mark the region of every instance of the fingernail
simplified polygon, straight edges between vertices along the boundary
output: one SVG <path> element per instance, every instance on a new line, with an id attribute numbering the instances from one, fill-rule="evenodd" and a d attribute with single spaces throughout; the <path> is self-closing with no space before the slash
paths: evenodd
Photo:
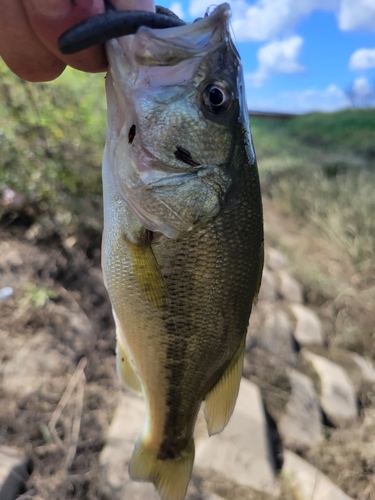
<path id="1" fill-rule="evenodd" d="M 29 0 L 29 3 L 35 14 L 39 15 L 52 20 L 61 18 L 66 16 L 69 12 L 72 6 L 72 2 L 69 0 Z"/>

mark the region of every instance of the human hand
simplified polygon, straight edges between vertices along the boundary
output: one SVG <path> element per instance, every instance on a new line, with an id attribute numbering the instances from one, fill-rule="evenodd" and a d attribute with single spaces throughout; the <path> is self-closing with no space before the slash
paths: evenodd
<path id="1" fill-rule="evenodd" d="M 91 16 L 104 12 L 104 0 L 0 0 L 0 55 L 12 71 L 20 77 L 29 81 L 49 81 L 58 77 L 64 70 L 67 65 L 86 72 L 95 72 L 106 71 L 107 63 L 103 46 L 98 46 L 90 48 L 73 55 L 62 55 L 58 48 L 57 41 L 61 34 L 68 29 Z M 117 10 L 143 10 L 154 11 L 154 0 L 109 0 Z"/>

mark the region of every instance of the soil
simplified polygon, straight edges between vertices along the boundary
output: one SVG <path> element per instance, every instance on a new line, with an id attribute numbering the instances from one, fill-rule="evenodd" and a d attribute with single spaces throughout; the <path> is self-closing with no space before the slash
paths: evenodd
<path id="1" fill-rule="evenodd" d="M 38 385 L 38 376 L 43 382 L 34 392 L 12 391 L 4 383 L 0 383 L 0 445 L 15 446 L 24 450 L 32 462 L 33 471 L 27 484 L 27 493 L 23 498 L 63 500 L 81 499 L 100 500 L 98 456 L 105 443 L 105 434 L 114 412 L 119 388 L 115 366 L 115 334 L 111 308 L 101 276 L 100 259 L 100 235 L 96 233 L 83 235 L 63 241 L 58 238 L 36 242 L 21 216 L 6 227 L 0 227 L 0 289 L 10 285 L 14 290 L 13 297 L 0 304 L 0 382 L 6 382 L 6 367 L 21 351 L 23 345 L 35 345 L 40 338 L 56 352 L 62 370 L 52 375 L 34 374 L 34 382 Z M 375 401 L 366 400 L 360 419 L 349 429 L 335 429 L 327 427 L 327 438 L 319 448 L 305 456 L 353 498 L 368 500 L 375 498 L 375 437 Z M 297 223 L 278 212 L 269 200 L 265 200 L 265 210 L 267 241 L 273 243 L 282 234 L 282 248 L 298 248 L 298 254 L 306 250 L 306 236 Z M 306 253 L 324 270 L 334 258 L 338 263 L 333 279 L 344 288 L 351 286 L 350 271 L 343 258 L 329 251 L 329 247 L 315 242 Z M 333 341 L 340 345 L 335 328 L 337 317 L 332 301 L 310 286 L 305 288 L 305 297 L 322 316 Z M 25 385 L 30 384 L 33 374 L 22 371 L 21 365 L 20 374 L 24 373 Z M 373 356 L 374 351 L 366 348 L 365 354 Z M 77 427 L 79 425 L 79 437 L 76 443 Z M 81 331 L 87 332 L 81 336 L 76 333 Z"/>
<path id="2" fill-rule="evenodd" d="M 36 244 L 25 239 L 25 229 L 22 225 L 0 229 L 0 287 L 11 286 L 14 290 L 14 296 L 0 305 L 1 368 L 26 344 L 39 335 L 52 336 L 53 342 L 52 349 L 61 350 L 68 367 L 67 373 L 54 374 L 52 386 L 43 387 L 29 394 L 20 394 L 9 391 L 4 382 L 0 387 L 0 444 L 14 446 L 24 450 L 32 460 L 33 472 L 27 485 L 31 498 L 40 500 L 101 499 L 98 489 L 98 455 L 104 445 L 105 433 L 116 406 L 116 395 L 119 388 L 115 368 L 115 336 L 110 304 L 101 277 L 99 258 L 99 237 L 92 239 L 87 238 L 68 249 L 58 240 Z M 77 403 L 79 396 L 78 384 L 62 410 L 55 427 L 58 439 L 52 435 L 47 425 L 55 411 L 59 409 L 59 402 L 81 358 L 88 361 L 82 376 L 84 391 L 82 412 L 79 416 L 80 432 L 76 450 L 72 444 L 72 425 L 77 413 Z M 89 342 L 82 342 L 73 336 L 76 330 L 69 327 L 78 324 L 88 320 L 85 326 L 91 329 Z M 49 290 L 44 305 L 37 304 L 37 291 Z M 66 462 L 69 449 L 74 456 L 67 468 Z M 0 377 L 6 377 L 0 368 Z"/>

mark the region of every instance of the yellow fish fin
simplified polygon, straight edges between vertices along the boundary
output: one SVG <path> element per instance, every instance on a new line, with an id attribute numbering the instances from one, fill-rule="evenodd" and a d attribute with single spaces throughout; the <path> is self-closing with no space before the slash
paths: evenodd
<path id="1" fill-rule="evenodd" d="M 256 284 L 256 288 L 253 300 L 253 304 L 256 305 L 258 301 L 259 290 L 260 290 L 262 279 L 264 263 L 264 241 L 261 246 L 260 253 L 260 262 L 257 280 Z"/>
<path id="2" fill-rule="evenodd" d="M 162 460 L 157 457 L 158 450 L 148 447 L 141 437 L 137 442 L 129 465 L 129 472 L 131 479 L 139 481 L 149 481 L 154 483 L 161 500 L 183 500 L 185 497 L 193 466 L 195 451 L 193 438 L 189 443 L 186 449 L 182 451 L 178 458 Z"/>
<path id="3" fill-rule="evenodd" d="M 137 375 L 134 371 L 132 366 L 127 352 L 125 348 L 120 340 L 120 336 L 117 334 L 116 356 L 116 360 L 117 370 L 124 384 L 129 390 L 138 395 L 142 395 L 142 386 L 140 381 Z"/>
<path id="4" fill-rule="evenodd" d="M 231 416 L 235 406 L 239 390 L 239 387 L 242 375 L 245 346 L 245 341 L 243 341 L 240 347 L 233 357 L 229 365 L 217 383 L 207 394 L 205 398 L 204 414 L 206 421 L 207 429 L 210 436 L 220 432 L 225 428 Z"/>
<path id="5" fill-rule="evenodd" d="M 160 308 L 165 304 L 165 283 L 159 266 L 152 249 L 150 239 L 152 233 L 143 228 L 143 230 L 136 240 L 125 235 L 124 239 L 128 247 L 135 276 L 141 290 L 145 296 L 155 307 Z"/>

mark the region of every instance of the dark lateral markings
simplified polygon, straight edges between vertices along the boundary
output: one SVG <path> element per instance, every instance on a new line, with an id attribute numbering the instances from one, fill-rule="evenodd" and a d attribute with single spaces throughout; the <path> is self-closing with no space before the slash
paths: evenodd
<path id="1" fill-rule="evenodd" d="M 181 146 L 177 145 L 174 154 L 176 158 L 177 159 L 191 166 L 196 167 L 200 166 L 200 163 L 194 160 L 192 157 L 191 153 L 186 149 Z"/>
<path id="2" fill-rule="evenodd" d="M 136 126 L 133 124 L 129 130 L 128 136 L 128 140 L 129 144 L 133 144 L 132 143 L 135 137 L 136 133 Z"/>

